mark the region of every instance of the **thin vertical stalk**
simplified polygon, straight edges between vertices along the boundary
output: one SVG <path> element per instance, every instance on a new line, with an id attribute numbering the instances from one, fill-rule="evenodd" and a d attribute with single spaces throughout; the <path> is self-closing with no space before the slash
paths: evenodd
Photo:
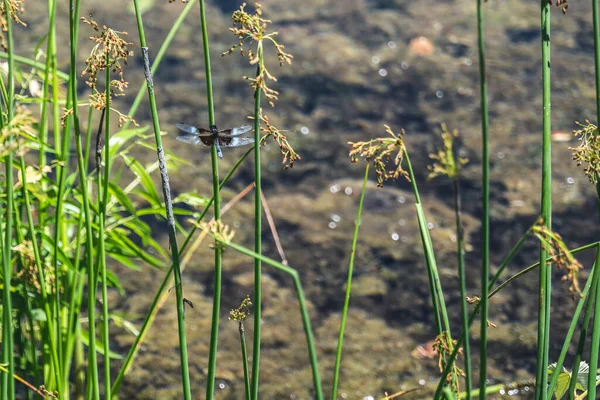
<path id="1" fill-rule="evenodd" d="M 46 58 L 43 81 L 41 114 L 40 118 L 39 139 L 40 144 L 38 161 L 40 166 L 46 165 L 46 149 L 45 147 L 48 140 L 48 109 L 49 103 L 48 98 L 50 79 L 52 64 L 51 52 L 53 44 L 55 31 L 53 28 L 55 23 L 56 7 L 57 0 L 48 0 L 48 12 L 49 22 L 47 43 L 46 52 Z M 43 213 L 45 211 L 40 209 L 40 220 L 44 220 Z M 42 180 L 42 189 L 43 191 L 47 190 L 46 185 Z"/>
<path id="2" fill-rule="evenodd" d="M 477 0 L 478 45 L 479 55 L 480 93 L 482 133 L 482 245 L 481 283 L 480 340 L 480 361 L 479 396 L 481 400 L 485 399 L 487 380 L 487 354 L 489 299 L 488 301 L 489 276 L 490 272 L 489 268 L 490 260 L 489 250 L 490 246 L 489 189 L 490 188 L 489 167 L 489 120 L 485 58 L 483 16 L 482 0 Z"/>
<path id="3" fill-rule="evenodd" d="M 79 0 L 70 0 L 70 47 L 71 53 L 69 87 L 72 103 L 76 148 L 81 192 L 85 218 L 86 242 L 86 261 L 88 289 L 88 336 L 89 340 L 88 363 L 88 374 L 89 378 L 88 385 L 92 399 L 99 400 L 99 389 L 96 348 L 95 311 L 96 282 L 94 268 L 92 226 L 91 215 L 87 186 L 87 170 L 83 162 L 83 154 L 81 134 L 79 119 L 77 95 L 76 53 L 77 47 L 77 38 L 79 18 Z"/>
<path id="4" fill-rule="evenodd" d="M 14 378 L 15 370 L 13 349 L 12 303 L 11 286 L 12 266 L 11 261 L 12 247 L 14 195 L 13 192 L 13 155 L 10 151 L 5 159 L 6 177 L 6 201 L 7 199 L 5 233 L 3 255 L 3 276 L 4 280 L 3 301 L 3 329 L 4 337 L 2 349 L 2 359 L 3 363 L 8 364 L 8 374 L 2 374 L 2 395 L 11 399 L 15 397 Z M 13 54 L 14 50 L 13 43 L 12 20 L 9 14 L 10 6 L 8 0 L 4 0 L 4 8 L 6 25 L 5 28 L 7 40 L 8 56 L 8 87 L 7 118 L 6 124 L 9 126 L 13 118 L 15 89 L 14 86 L 14 63 Z"/>
<path id="5" fill-rule="evenodd" d="M 466 285 L 466 279 L 464 257 L 464 232 L 462 223 L 461 212 L 462 214 L 460 187 L 458 179 L 453 179 L 454 196 L 457 239 L 458 273 L 459 277 L 461 301 L 462 327 L 463 344 L 465 365 L 466 397 L 469 400 L 471 399 L 471 395 L 472 385 L 469 334 L 469 321 L 468 308 L 466 298 L 467 294 Z"/>
<path id="6" fill-rule="evenodd" d="M 592 17 L 593 23 L 594 45 L 595 74 L 595 81 L 597 113 L 597 119 L 596 126 L 600 126 L 600 20 L 597 0 L 592 0 Z M 598 203 L 600 210 L 600 181 L 596 185 L 596 190 L 599 202 Z"/>
<path id="7" fill-rule="evenodd" d="M 541 215 L 544 220 L 545 226 L 551 229 L 551 117 L 550 56 L 550 3 L 546 0 L 541 0 L 541 33 L 543 102 L 542 106 L 543 112 L 542 171 Z M 547 253 L 542 246 L 540 250 L 538 332 L 536 387 L 535 396 L 536 400 L 545 400 L 548 381 L 547 365 L 548 361 L 550 326 L 551 278 L 550 265 L 545 263 Z"/>
<path id="8" fill-rule="evenodd" d="M 222 247 L 216 244 L 215 249 L 214 284 L 213 303 L 211 325 L 211 332 L 206 391 L 206 400 L 212 400 L 214 396 L 217 351 L 218 343 L 218 332 L 220 315 L 222 267 Z M 212 81 L 209 46 L 206 18 L 206 13 L 204 0 L 199 0 L 200 16 L 204 56 L 206 88 L 208 109 L 208 119 L 210 127 L 216 125 L 215 120 Z M 214 208 L 214 217 L 215 221 L 219 221 L 221 212 L 221 203 L 219 187 L 218 160 L 216 142 L 212 144 L 211 153 L 211 159 L 213 186 Z"/>
<path id="9" fill-rule="evenodd" d="M 341 320 L 335 362 L 332 389 L 331 400 L 336 400 L 341 359 L 344 334 L 349 306 L 352 280 L 358 235 L 367 183 L 368 179 L 369 165 L 367 162 L 359 202 L 355 224 L 349 263 L 347 280 L 347 284 L 344 303 Z"/>
<path id="10" fill-rule="evenodd" d="M 590 357 L 590 372 L 588 378 L 588 398 L 592 399 L 596 398 L 596 380 L 598 364 L 598 354 L 600 350 L 600 286 L 596 288 L 595 314 L 594 323 L 592 331 L 592 337 Z M 596 78 L 595 82 L 597 110 L 597 127 L 600 123 L 600 19 L 597 0 L 592 0 L 592 11 L 594 38 L 594 46 L 595 72 Z M 600 194 L 600 181 L 596 185 L 597 193 Z M 597 257 L 596 263 L 600 262 Z M 600 256 L 599 251 L 598 258 Z"/>
<path id="11" fill-rule="evenodd" d="M 191 394 L 185 326 L 184 301 L 179 254 L 176 233 L 176 228 L 174 216 L 169 182 L 161 135 L 151 70 L 150 69 L 150 63 L 141 14 L 139 7 L 138 1 L 134 0 L 136 19 L 142 50 L 148 95 L 151 111 L 161 179 L 166 214 L 170 248 L 171 250 L 175 282 L 177 317 L 178 315 L 178 328 L 181 372 L 183 392 L 183 396 L 185 400 L 191 400 Z"/>
<path id="12" fill-rule="evenodd" d="M 241 346 L 241 351 L 243 368 L 244 378 L 245 400 L 251 400 L 251 392 L 249 372 L 248 368 L 247 351 L 246 341 L 244 327 L 242 321 L 239 321 L 239 330 Z"/>
<path id="13" fill-rule="evenodd" d="M 258 400 L 259 375 L 260 361 L 262 298 L 261 269 L 261 263 L 260 259 L 254 258 L 254 313 L 253 317 L 254 321 L 253 344 L 252 373 L 252 400 Z M 260 145 L 254 146 L 255 182 L 255 197 L 254 201 L 255 205 L 255 242 L 254 251 L 258 254 L 262 254 L 261 235 L 262 231 L 261 174 L 261 164 Z M 261 89 L 258 85 L 255 91 L 254 122 L 254 131 L 255 143 L 260 144 L 260 119 Z M 257 67 L 257 76 L 259 76 L 264 68 L 264 62 L 262 42 L 259 42 L 257 52 L 259 59 L 259 64 Z"/>
<path id="14" fill-rule="evenodd" d="M 110 83 L 110 54 L 106 52 L 105 57 L 106 66 L 105 93 L 104 128 L 105 132 L 104 145 L 104 168 L 103 183 L 98 176 L 98 187 L 103 189 L 98 191 L 99 195 L 99 208 L 100 213 L 99 218 L 99 251 L 102 298 L 103 327 L 104 371 L 105 399 L 111 399 L 110 370 L 110 346 L 109 323 L 108 306 L 106 260 L 105 247 L 105 224 L 107 209 L 110 173 L 110 106 L 111 102 Z M 100 193 L 103 195 L 100 199 Z"/>

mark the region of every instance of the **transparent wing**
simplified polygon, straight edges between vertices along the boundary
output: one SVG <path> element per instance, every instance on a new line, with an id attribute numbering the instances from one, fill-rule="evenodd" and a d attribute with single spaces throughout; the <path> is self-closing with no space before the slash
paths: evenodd
<path id="1" fill-rule="evenodd" d="M 196 146 L 204 144 L 203 143 L 201 139 L 201 138 L 196 135 L 184 135 L 180 136 L 177 136 L 176 139 L 177 140 L 181 142 L 191 144 Z"/>
<path id="2" fill-rule="evenodd" d="M 179 129 L 185 132 L 193 135 L 206 136 L 210 136 L 210 131 L 203 129 L 199 129 L 195 126 L 190 124 L 184 123 L 177 123 L 176 126 Z"/>
<path id="3" fill-rule="evenodd" d="M 253 129 L 252 126 L 246 125 L 244 126 L 242 126 L 230 129 L 227 130 L 227 134 L 231 135 L 232 136 L 237 136 L 243 134 L 252 130 Z"/>
<path id="4" fill-rule="evenodd" d="M 227 147 L 236 147 L 250 144 L 254 143 L 254 138 L 246 137 L 237 137 L 223 138 L 219 137 L 218 143 L 220 146 Z"/>

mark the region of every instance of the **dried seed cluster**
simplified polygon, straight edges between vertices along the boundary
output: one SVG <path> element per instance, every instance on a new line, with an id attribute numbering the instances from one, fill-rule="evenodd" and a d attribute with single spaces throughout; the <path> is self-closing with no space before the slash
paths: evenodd
<path id="1" fill-rule="evenodd" d="M 36 131 L 34 127 L 35 121 L 30 111 L 23 107 L 17 106 L 15 114 L 13 118 L 8 125 L 4 126 L 0 132 L 0 157 L 4 157 L 12 152 L 18 156 L 23 155 L 28 152 L 32 143 L 31 138 L 36 137 Z"/>
<path id="2" fill-rule="evenodd" d="M 369 141 L 353 142 L 347 142 L 352 147 L 349 154 L 353 163 L 358 162 L 358 157 L 362 157 L 368 162 L 372 162 L 376 170 L 378 184 L 379 188 L 383 186 L 383 182 L 389 179 L 397 179 L 401 176 L 410 181 L 409 175 L 402 167 L 402 162 L 404 158 L 405 146 L 403 140 L 404 130 L 401 130 L 399 135 L 395 134 L 388 125 L 384 125 L 387 132 L 391 137 L 373 139 Z M 393 169 L 387 169 L 386 164 L 392 160 L 394 167 Z"/>
<path id="3" fill-rule="evenodd" d="M 82 76 L 87 76 L 86 84 L 92 89 L 89 99 L 89 106 L 100 111 L 105 110 L 107 107 L 118 114 L 120 127 L 127 122 L 131 122 L 136 126 L 138 126 L 135 120 L 130 117 L 111 107 L 113 97 L 123 96 L 128 86 L 129 82 L 124 79 L 124 73 L 123 66 L 127 64 L 127 58 L 133 54 L 127 47 L 134 44 L 121 38 L 127 36 L 127 32 L 116 31 L 104 25 L 101 28 L 90 13 L 89 19 L 81 17 L 82 22 L 92 27 L 96 34 L 88 38 L 96 43 L 85 62 L 87 68 L 82 72 Z M 97 87 L 98 78 L 98 74 L 111 68 L 113 72 L 118 74 L 118 79 L 110 80 L 110 97 L 107 102 L 105 90 L 99 91 Z M 61 119 L 64 126 L 67 117 L 74 111 L 70 109 L 65 111 Z"/>
<path id="4" fill-rule="evenodd" d="M 260 109 L 259 114 L 260 120 L 264 123 L 264 127 L 261 126 L 261 131 L 266 133 L 266 137 L 271 137 L 278 145 L 283 157 L 282 161 L 285 169 L 292 168 L 295 162 L 301 159 L 300 155 L 298 155 L 288 141 L 283 132 L 290 132 L 286 130 L 280 130 L 270 123 L 268 116 Z M 254 119 L 251 115 L 250 119 Z M 260 143 L 264 143 L 264 141 Z"/>
<path id="5" fill-rule="evenodd" d="M 450 357 L 458 341 L 452 339 L 446 330 L 436 337 L 432 347 L 438 354 L 438 367 L 441 373 L 445 367 L 445 360 Z M 457 394 L 459 391 L 458 380 L 458 376 L 465 376 L 464 371 L 457 365 L 455 360 L 451 369 L 446 378 L 448 383 Z M 462 347 L 458 352 L 462 355 Z"/>
<path id="6" fill-rule="evenodd" d="M 597 185 L 600 174 L 600 136 L 597 126 L 586 120 L 584 125 L 576 121 L 576 123 L 581 129 L 574 130 L 573 133 L 578 139 L 580 144 L 576 147 L 570 147 L 569 149 L 573 151 L 573 158 L 577 163 L 578 166 L 585 164 L 584 172 L 592 184 Z"/>
<path id="7" fill-rule="evenodd" d="M 246 296 L 243 300 L 238 308 L 230 310 L 229 319 L 241 322 L 247 319 L 250 313 L 250 307 L 252 304 L 249 296 Z"/>
<path id="8" fill-rule="evenodd" d="M 581 295 L 578 279 L 578 274 L 582 266 L 569 250 L 559 234 L 554 232 L 544 225 L 544 219 L 540 217 L 531 229 L 531 233 L 537 237 L 540 241 L 543 249 L 547 252 L 551 259 L 547 264 L 555 263 L 558 268 L 566 271 L 566 273 L 562 278 L 563 281 L 570 281 L 569 291 Z"/>
<path id="9" fill-rule="evenodd" d="M 244 76 L 244 79 L 250 81 L 250 85 L 255 91 L 262 90 L 269 101 L 270 106 L 274 106 L 274 101 L 278 99 L 279 92 L 268 87 L 266 83 L 266 79 L 277 81 L 276 77 L 271 74 L 264 65 L 263 54 L 263 43 L 265 39 L 271 41 L 277 50 L 277 55 L 280 66 L 291 63 L 293 56 L 284 51 L 284 46 L 279 43 L 273 38 L 279 34 L 276 31 L 267 33 L 268 25 L 273 21 L 262 18 L 262 11 L 260 2 L 255 4 L 255 13 L 251 14 L 245 11 L 246 3 L 243 3 L 240 8 L 232 14 L 233 26 L 230 30 L 238 39 L 238 43 L 227 50 L 222 56 L 230 54 L 238 47 L 242 56 L 247 56 L 251 65 L 258 65 L 258 72 L 255 78 Z M 249 50 L 245 51 L 243 45 L 248 41 L 257 43 L 256 51 Z"/>
<path id="10" fill-rule="evenodd" d="M 8 0 L 8 15 L 14 22 L 23 26 L 28 26 L 19 18 L 19 14 L 24 14 L 24 0 Z M 8 30 L 8 25 L 7 14 L 4 1 L 0 1 L 0 46 L 6 51 L 8 50 L 7 45 L 5 34 Z"/>
<path id="11" fill-rule="evenodd" d="M 451 133 L 443 123 L 441 126 L 442 131 L 441 135 L 443 143 L 442 148 L 435 153 L 430 154 L 430 159 L 437 161 L 428 167 L 429 173 L 427 178 L 432 179 L 439 176 L 446 176 L 452 179 L 457 179 L 460 174 L 461 167 L 467 163 L 468 159 L 460 157 L 456 158 L 454 154 L 453 146 L 455 137 L 458 137 L 458 131 L 454 129 Z"/>

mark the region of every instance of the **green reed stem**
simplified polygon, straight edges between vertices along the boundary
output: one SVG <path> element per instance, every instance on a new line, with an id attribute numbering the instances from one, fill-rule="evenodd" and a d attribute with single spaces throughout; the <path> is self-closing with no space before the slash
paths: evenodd
<path id="1" fill-rule="evenodd" d="M 592 331 L 592 335 L 590 349 L 589 370 L 590 372 L 588 376 L 588 399 L 596 399 L 596 393 L 597 389 L 596 384 L 596 380 L 598 365 L 598 360 L 600 349 L 600 285 L 598 285 L 598 273 L 594 270 L 594 276 L 596 280 L 595 289 L 594 317 Z M 597 253 L 596 261 L 596 265 L 600 264 L 600 249 Z M 589 306 L 591 309 L 591 302 Z"/>
<path id="2" fill-rule="evenodd" d="M 12 312 L 13 314 L 11 288 L 12 266 L 11 258 L 12 248 L 14 196 L 13 189 L 13 155 L 10 151 L 5 159 L 6 178 L 6 219 L 5 234 L 3 254 L 3 279 L 4 283 L 3 298 L 3 334 L 2 359 L 3 363 L 8 364 L 8 374 L 2 374 L 2 395 L 8 397 L 2 397 L 13 399 L 15 395 L 14 379 L 13 377 L 15 373 L 13 339 Z M 14 59 L 13 54 L 14 50 L 13 41 L 12 20 L 9 14 L 10 6 L 8 0 L 4 0 L 4 18 L 6 22 L 5 29 L 8 52 L 8 86 L 7 119 L 6 124 L 10 125 L 13 119 L 15 90 L 14 83 Z"/>
<path id="3" fill-rule="evenodd" d="M 95 307 L 96 283 L 94 267 L 92 227 L 91 214 L 87 186 L 87 169 L 83 162 L 83 154 L 81 134 L 78 109 L 77 92 L 76 57 L 78 30 L 80 0 L 70 0 L 71 19 L 70 20 L 70 49 L 71 51 L 69 89 L 71 96 L 73 108 L 73 118 L 78 166 L 81 192 L 85 218 L 86 240 L 86 260 L 88 291 L 88 336 L 89 340 L 88 353 L 88 372 L 89 380 L 87 384 L 93 399 L 99 400 L 99 388 L 96 345 L 95 318 Z"/>
<path id="4" fill-rule="evenodd" d="M 251 394 L 252 400 L 258 400 L 261 336 L 262 302 L 261 263 L 260 259 L 254 258 L 254 313 L 253 317 L 254 321 L 253 344 L 252 373 L 252 390 Z M 261 156 L 260 152 L 261 146 L 259 145 L 254 147 L 255 180 L 255 197 L 254 201 L 255 209 L 255 233 L 254 231 L 255 244 L 254 251 L 258 254 L 262 254 L 262 239 L 261 235 L 262 231 L 261 174 Z M 254 96 L 255 97 L 254 114 L 254 131 L 255 143 L 260 143 L 260 125 L 261 91 L 260 86 L 257 86 Z M 257 67 L 257 76 L 261 75 L 264 68 L 264 58 L 262 42 L 258 42 L 257 55 L 259 59 L 259 63 Z"/>
<path id="5" fill-rule="evenodd" d="M 51 55 L 54 39 L 55 29 L 53 29 L 55 24 L 56 6 L 57 0 L 48 0 L 49 11 L 48 9 L 49 23 L 46 52 L 46 62 L 44 70 L 43 86 L 42 91 L 42 100 L 39 133 L 40 145 L 38 162 L 40 166 L 46 165 L 46 153 L 45 146 L 47 142 L 48 134 L 48 108 L 49 104 L 48 97 L 50 81 L 50 73 L 52 65 L 52 59 Z M 39 210 L 40 216 L 40 220 L 44 220 L 44 210 Z M 46 184 L 42 182 L 42 189 L 45 193 L 47 189 Z"/>
<path id="6" fill-rule="evenodd" d="M 454 198 L 457 238 L 458 275 L 459 275 L 461 303 L 463 347 L 464 351 L 466 392 L 466 398 L 470 400 L 472 393 L 471 367 L 469 335 L 468 308 L 466 297 L 467 297 L 466 280 L 464 257 L 464 233 L 461 215 L 462 213 L 460 187 L 458 179 L 453 179 Z"/>
<path id="7" fill-rule="evenodd" d="M 249 372 L 248 367 L 247 350 L 245 334 L 243 323 L 242 321 L 239 321 L 239 330 L 241 346 L 242 363 L 243 367 L 244 378 L 245 400 L 251 400 L 251 392 Z"/>
<path id="8" fill-rule="evenodd" d="M 487 322 L 488 318 L 489 306 L 488 300 L 490 253 L 489 255 L 490 241 L 489 192 L 490 188 L 489 167 L 489 120 L 487 90 L 485 58 L 483 17 L 482 0 L 477 0 L 478 47 L 479 55 L 480 91 L 482 134 L 482 238 L 481 291 L 481 314 L 480 337 L 480 377 L 479 381 L 480 399 L 485 400 L 487 380 L 487 355 L 488 327 Z"/>
<path id="9" fill-rule="evenodd" d="M 206 400 L 212 400 L 214 396 L 217 351 L 218 343 L 218 333 L 220 312 L 222 277 L 222 249 L 219 245 L 215 247 L 214 286 L 210 346 L 207 377 L 206 392 Z M 205 75 L 208 110 L 208 118 L 210 127 L 216 125 L 215 120 L 212 81 L 209 46 L 206 18 L 206 13 L 204 0 L 199 0 L 200 18 L 202 33 L 202 39 L 204 55 Z M 211 153 L 211 159 L 213 186 L 214 208 L 214 217 L 215 221 L 219 221 L 221 217 L 221 203 L 219 187 L 218 160 L 216 142 L 212 144 Z"/>
<path id="10" fill-rule="evenodd" d="M 142 341 L 145 337 L 153 321 L 153 316 L 162 294 L 167 287 L 170 286 L 170 277 L 175 265 L 171 264 L 158 290 L 155 295 L 140 329 L 139 333 L 136 337 L 132 345 L 114 382 L 112 391 L 114 395 L 119 392 L 121 384 L 125 376 L 129 371 L 138 352 Z M 207 204 L 194 225 L 186 237 L 178 253 L 180 255 L 182 254 L 198 229 L 198 225 L 203 219 L 206 214 L 210 209 L 214 200 L 213 196 Z M 241 164 L 250 154 L 253 150 L 252 146 L 236 163 L 222 181 L 219 189 L 221 190 Z"/>
<path id="11" fill-rule="evenodd" d="M 99 249 L 100 269 L 102 293 L 103 333 L 104 364 L 105 396 L 106 399 L 111 399 L 110 370 L 110 341 L 109 320 L 108 305 L 106 260 L 105 247 L 105 227 L 107 208 L 111 165 L 110 154 L 110 106 L 111 102 L 110 83 L 110 78 L 111 68 L 107 67 L 110 65 L 110 53 L 106 53 L 105 56 L 106 69 L 105 74 L 105 102 L 106 102 L 104 115 L 105 119 L 104 124 L 105 135 L 104 142 L 104 175 L 101 184 L 99 175 L 98 179 L 99 193 L 99 222 L 100 226 L 99 231 Z M 101 166 L 97 165 L 98 173 Z M 103 186 L 101 191 L 99 186 Z M 103 194 L 101 199 L 100 194 Z"/>
<path id="12" fill-rule="evenodd" d="M 542 172 L 541 215 L 547 228 L 551 229 L 551 105 L 550 48 L 550 5 L 547 0 L 541 0 L 542 71 L 543 97 L 543 125 Z M 539 299 L 537 365 L 535 400 L 546 400 L 546 390 L 548 383 L 548 375 L 547 371 L 548 361 L 550 326 L 551 282 L 551 265 L 543 265 L 548 253 L 541 246 L 540 255 L 539 283 Z"/>
<path id="13" fill-rule="evenodd" d="M 584 287 L 582 294 L 579 300 L 574 313 L 560 353 L 554 373 L 552 375 L 549 386 L 547 390 L 547 396 L 551 399 L 553 394 L 564 364 L 565 359 L 569 349 L 575 330 L 577 327 L 580 315 L 588 295 L 590 287 L 597 287 L 600 268 L 600 245 L 596 245 L 597 249 L 597 253 L 596 260 Z M 578 368 L 577 364 L 573 369 Z M 591 304 L 589 300 L 587 304 Z M 594 297 L 591 295 L 590 299 Z"/>
<path id="14" fill-rule="evenodd" d="M 184 301 L 179 254 L 176 233 L 176 229 L 166 163 L 163 148 L 153 83 L 148 51 L 145 36 L 141 14 L 139 7 L 138 1 L 134 0 L 136 19 L 142 50 L 148 95 L 151 111 L 155 138 L 164 199 L 169 237 L 169 241 L 172 257 L 174 276 L 175 276 L 176 304 L 178 320 L 178 327 L 181 371 L 184 399 L 191 400 L 191 394 L 185 326 Z"/>
<path id="15" fill-rule="evenodd" d="M 590 357 L 590 373 L 588 377 L 588 398 L 592 399 L 596 397 L 596 379 L 598 364 L 598 354 L 600 350 L 600 285 L 596 285 L 595 314 L 594 323 L 592 331 L 592 337 Z M 600 123 L 600 19 L 598 7 L 598 1 L 592 0 L 592 12 L 594 39 L 595 80 L 597 111 L 597 127 Z M 600 206 L 600 182 L 596 184 L 596 188 Z M 600 263 L 600 248 L 596 260 L 596 264 Z"/>
<path id="16" fill-rule="evenodd" d="M 367 183 L 368 182 L 369 162 L 366 165 L 363 183 L 361 191 L 355 224 L 349 263 L 348 270 L 347 284 L 344 303 L 341 320 L 334 369 L 331 400 L 335 400 L 337 397 L 337 392 L 342 352 L 342 348 L 345 328 L 349 306 L 353 273 L 359 229 Z"/>
<path id="17" fill-rule="evenodd" d="M 416 181 L 416 179 L 408 153 L 405 147 L 404 152 L 404 158 L 406 161 L 409 175 L 415 198 L 415 204 L 421 239 L 423 245 L 428 273 L 429 277 L 430 289 L 432 297 L 434 313 L 436 321 L 437 332 L 439 336 L 445 330 L 451 338 L 450 326 L 444 298 L 436 262 L 435 255 L 424 211 L 422 205 Z"/>
<path id="18" fill-rule="evenodd" d="M 252 251 L 240 245 L 231 242 L 226 244 L 229 248 L 253 258 L 260 258 L 262 262 L 274 268 L 284 272 L 292 277 L 298 298 L 309 353 L 309 357 L 312 369 L 313 385 L 315 392 L 315 396 L 317 400 L 324 400 L 318 365 L 316 350 L 310 320 L 308 313 L 303 289 L 297 271 L 292 268 L 274 260 Z"/>

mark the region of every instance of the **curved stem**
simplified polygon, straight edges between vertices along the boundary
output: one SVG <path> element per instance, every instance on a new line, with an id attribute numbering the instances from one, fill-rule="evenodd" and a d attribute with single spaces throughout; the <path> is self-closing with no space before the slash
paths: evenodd
<path id="1" fill-rule="evenodd" d="M 341 320 L 335 362 L 332 389 L 331 400 L 335 400 L 337 395 L 337 391 L 341 359 L 343 340 L 347 317 L 349 306 L 352 280 L 358 235 L 366 189 L 368 179 L 369 163 L 366 164 L 363 183 L 361 191 L 355 224 L 351 250 L 348 271 L 347 284 L 344 303 Z"/>

